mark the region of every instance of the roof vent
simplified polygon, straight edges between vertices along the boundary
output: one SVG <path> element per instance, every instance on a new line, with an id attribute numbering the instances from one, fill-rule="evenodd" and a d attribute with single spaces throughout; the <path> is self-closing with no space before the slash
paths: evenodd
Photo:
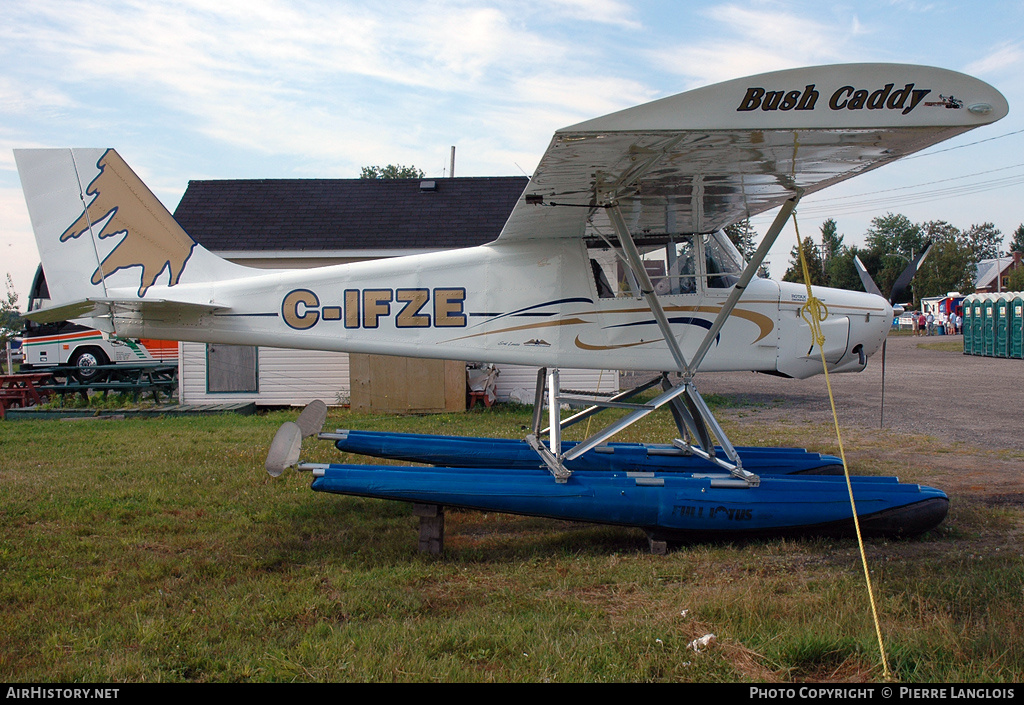
<path id="1" fill-rule="evenodd" d="M 432 191 L 436 191 L 437 189 L 436 180 L 424 180 L 420 182 L 420 188 L 421 192 Z"/>

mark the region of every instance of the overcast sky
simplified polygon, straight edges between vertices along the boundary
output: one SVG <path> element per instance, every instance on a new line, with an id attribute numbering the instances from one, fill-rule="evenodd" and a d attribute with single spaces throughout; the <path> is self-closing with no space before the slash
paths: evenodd
<path id="1" fill-rule="evenodd" d="M 416 1 L 183 0 L 178 2 L 36 0 L 5 3 L 0 39 L 0 276 L 11 273 L 23 305 L 38 258 L 11 150 L 18 147 L 115 147 L 172 212 L 191 179 L 357 177 L 363 165 L 395 163 L 420 167 L 430 176 L 446 176 L 451 146 L 456 146 L 456 176 L 530 175 L 556 129 L 626 107 L 723 80 L 796 66 L 871 61 L 934 65 L 971 74 L 992 84 L 1007 97 L 1011 111 L 1006 119 L 806 199 L 799 212 L 802 235 L 816 234 L 825 218 L 834 217 L 847 244 L 861 244 L 872 217 L 896 211 L 916 222 L 945 220 L 960 228 L 991 220 L 1008 237 L 1024 219 L 1024 4 L 1018 0 L 972 2 L 905 0 L 678 2 L 600 0 Z M 769 260 L 773 276 L 782 276 L 793 241 L 791 227 L 774 247 Z M 770 213 L 753 221 L 760 234 L 768 228 Z"/>

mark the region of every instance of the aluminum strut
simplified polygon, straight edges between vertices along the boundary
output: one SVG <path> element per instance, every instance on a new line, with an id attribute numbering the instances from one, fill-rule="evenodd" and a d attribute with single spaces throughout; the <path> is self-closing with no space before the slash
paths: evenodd
<path id="1" fill-rule="evenodd" d="M 626 428 L 663 406 L 670 405 L 682 435 L 691 437 L 693 442 L 675 438 L 672 443 L 682 451 L 705 459 L 729 472 L 748 486 L 758 486 L 759 477 L 742 469 L 738 455 L 691 380 L 674 385 L 665 373 L 645 384 L 617 396 L 616 400 L 597 401 L 560 393 L 558 371 L 541 368 L 538 374 L 532 432 L 525 438 L 548 468 L 557 482 L 566 482 L 572 473 L 565 464 L 598 447 Z M 561 430 L 577 420 L 581 413 L 559 422 L 559 409 L 564 402 L 573 405 L 588 404 L 594 402 L 587 412 L 612 408 L 630 410 L 628 414 L 562 453 Z M 659 384 L 664 392 L 645 403 L 628 403 L 621 400 Z M 545 399 L 548 406 L 549 425 L 545 428 L 541 428 Z M 716 438 L 726 458 L 716 454 L 715 442 Z M 547 445 L 542 439 L 545 432 L 549 435 Z"/>
<path id="2" fill-rule="evenodd" d="M 691 378 L 696 372 L 715 339 L 761 264 L 797 205 L 804 192 L 797 187 L 795 196 L 783 204 L 762 241 L 740 276 L 720 310 L 712 326 L 708 331 L 686 369 L 686 375 Z"/>
<path id="3" fill-rule="evenodd" d="M 684 452 L 695 454 L 726 470 L 741 481 L 743 486 L 758 486 L 758 476 L 743 469 L 740 457 L 694 384 L 693 377 L 710 348 L 804 192 L 796 188 L 796 195 L 784 204 L 751 260 L 744 269 L 691 360 L 687 361 L 658 298 L 640 255 L 617 204 L 607 205 L 606 210 L 626 257 L 630 273 L 639 285 L 641 295 L 647 302 L 683 381 L 673 385 L 666 371 L 652 382 L 606 400 L 560 394 L 558 369 L 541 368 L 538 373 L 532 432 L 525 438 L 552 473 L 557 482 L 566 482 L 572 473 L 565 464 L 604 443 L 626 428 L 663 406 L 669 405 L 681 437 L 672 443 Z M 561 430 L 607 408 L 626 409 L 629 413 L 562 453 Z M 625 400 L 661 382 L 662 393 L 646 403 L 630 403 Z M 590 407 L 562 421 L 559 412 L 562 403 Z M 548 406 L 548 427 L 541 429 L 542 407 L 546 397 Z M 547 447 L 540 439 L 545 430 L 548 435 Z M 715 440 L 721 447 L 723 458 L 717 453 Z"/>
<path id="4" fill-rule="evenodd" d="M 559 379 L 558 372 L 540 368 L 538 376 L 532 432 L 526 438 L 527 442 L 538 454 L 557 480 L 563 483 L 571 474 L 563 462 L 572 460 L 601 444 L 632 424 L 684 393 L 686 388 L 679 386 L 672 387 L 647 403 L 628 403 L 621 401 L 606 403 L 597 402 L 596 405 L 608 408 L 629 409 L 630 413 L 563 453 L 561 447 L 561 430 L 569 419 L 564 422 L 559 420 L 559 410 L 562 403 L 574 404 L 589 403 L 571 395 L 562 396 L 558 387 Z M 541 440 L 542 431 L 540 424 L 543 413 L 541 408 L 546 396 L 549 409 L 549 424 L 546 429 L 549 435 L 549 443 L 546 447 Z M 633 396 L 639 388 L 626 393 Z M 646 384 L 643 388 L 650 388 L 654 384 Z"/>
<path id="5" fill-rule="evenodd" d="M 628 261 L 629 267 L 640 286 L 640 292 L 650 308 L 660 329 L 679 372 L 685 370 L 688 366 L 674 334 L 671 329 L 668 319 L 654 290 L 654 286 L 647 272 L 642 259 L 623 218 L 618 205 L 614 204 L 606 209 L 611 222 Z"/>

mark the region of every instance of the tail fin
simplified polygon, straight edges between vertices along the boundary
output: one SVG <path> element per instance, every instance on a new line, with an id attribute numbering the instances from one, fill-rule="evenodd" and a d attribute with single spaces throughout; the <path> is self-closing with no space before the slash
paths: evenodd
<path id="1" fill-rule="evenodd" d="M 110 290 L 118 290 L 117 296 L 143 299 L 153 286 L 214 281 L 243 276 L 248 269 L 228 262 L 203 249 L 183 230 L 156 197 L 113 149 L 36 149 L 15 151 L 15 157 L 52 300 L 55 305 L 111 297 Z"/>

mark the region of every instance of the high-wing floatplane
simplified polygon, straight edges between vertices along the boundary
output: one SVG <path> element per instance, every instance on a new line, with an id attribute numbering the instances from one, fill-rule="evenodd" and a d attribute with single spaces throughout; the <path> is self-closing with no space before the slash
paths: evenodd
<path id="1" fill-rule="evenodd" d="M 854 525 L 845 479 L 824 473 L 838 460 L 792 449 L 735 448 L 694 386 L 698 371 L 751 371 L 801 378 L 824 372 L 859 372 L 883 343 L 894 315 L 891 304 L 876 294 L 814 287 L 810 294 L 825 305 L 819 341 L 803 313 L 808 287 L 760 278 L 755 273 L 801 197 L 1005 116 L 1008 104 L 996 89 L 969 76 L 941 69 L 905 65 L 859 64 L 785 70 L 700 88 L 558 130 L 497 240 L 481 247 L 303 270 L 256 270 L 225 261 L 195 243 L 115 152 L 109 149 L 18 150 L 15 154 L 54 306 L 33 315 L 38 320 L 86 319 L 91 326 L 120 336 L 400 355 L 539 366 L 533 430 L 523 442 L 346 431 L 327 435 L 343 450 L 426 463 L 433 467 L 299 464 L 300 439 L 319 430 L 324 410 L 309 410 L 279 433 L 266 464 L 273 475 L 292 465 L 313 472 L 315 490 L 640 527 L 659 538 L 774 532 L 842 532 Z M 867 533 L 906 534 L 930 529 L 944 518 L 949 500 L 937 489 L 899 483 L 896 478 L 854 477 L 851 482 L 861 529 Z M 558 367 L 665 371 L 656 382 L 605 400 L 561 393 Z M 620 430 L 662 406 L 673 414 L 680 436 L 662 445 L 609 443 Z M 777 208 L 778 214 L 749 263 L 743 260 L 721 229 L 735 222 Z M 562 442 L 560 431 L 604 408 L 626 409 L 620 419 L 579 443 Z M 586 408 L 565 420 L 556 412 L 564 402 Z M 653 399 L 629 401 L 653 385 Z"/>

